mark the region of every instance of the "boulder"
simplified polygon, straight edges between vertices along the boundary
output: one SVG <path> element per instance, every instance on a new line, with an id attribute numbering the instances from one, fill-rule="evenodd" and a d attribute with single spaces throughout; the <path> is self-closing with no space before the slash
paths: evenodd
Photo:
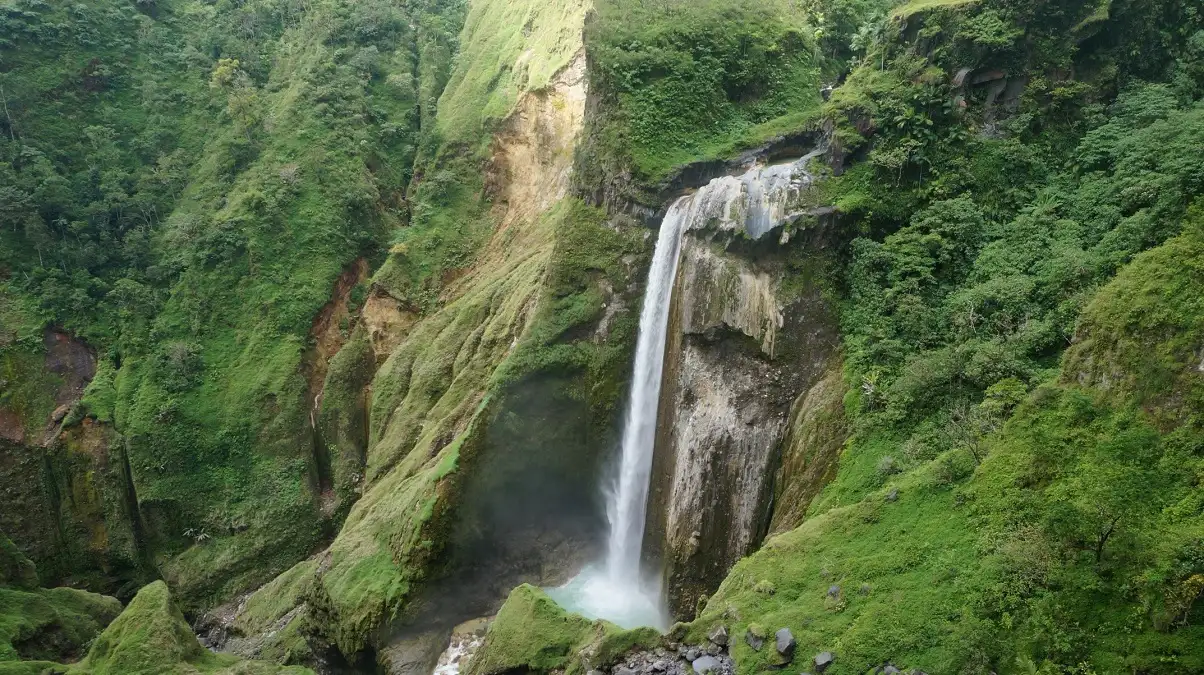
<path id="1" fill-rule="evenodd" d="M 841 594 L 842 588 L 838 585 L 834 585 L 836 584 L 830 586 L 827 592 L 828 597 L 833 598 L 838 598 Z"/>
<path id="2" fill-rule="evenodd" d="M 729 640 L 729 635 L 726 626 L 721 624 L 717 626 L 709 633 L 708 638 L 713 643 L 722 647 L 727 645 Z"/>
<path id="3" fill-rule="evenodd" d="M 713 673 L 717 675 L 721 672 L 721 664 L 717 659 L 708 655 L 696 659 L 690 664 L 697 675 L 705 675 L 708 673 Z"/>
<path id="4" fill-rule="evenodd" d="M 829 651 L 825 651 L 814 657 L 814 663 L 816 672 L 822 674 L 834 661 L 834 654 Z"/>
<path id="5" fill-rule="evenodd" d="M 775 649 L 788 661 L 792 659 L 797 643 L 791 631 L 784 627 L 775 632 Z"/>
<path id="6" fill-rule="evenodd" d="M 759 651 L 763 646 L 765 639 L 750 630 L 745 635 L 746 643 L 755 651 Z"/>
<path id="7" fill-rule="evenodd" d="M 613 669 L 613 675 L 638 675 L 636 671 L 631 668 L 625 666 L 621 666 Z"/>

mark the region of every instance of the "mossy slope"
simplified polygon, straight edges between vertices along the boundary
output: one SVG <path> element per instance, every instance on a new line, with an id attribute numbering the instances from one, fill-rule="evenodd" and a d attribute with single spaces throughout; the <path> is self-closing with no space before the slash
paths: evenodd
<path id="1" fill-rule="evenodd" d="M 160 581 L 144 587 L 122 613 L 94 642 L 86 658 L 68 671 L 82 675 L 130 675 L 212 673 L 239 673 L 254 674 L 285 673 L 304 675 L 312 671 L 297 667 L 281 667 L 258 662 L 243 661 L 231 656 L 210 652 L 201 645 L 171 598 L 166 585 Z"/>
<path id="2" fill-rule="evenodd" d="M 120 613 L 121 605 L 116 599 L 70 588 L 38 589 L 37 573 L 32 562 L 21 553 L 4 534 L 0 532 L 0 672 L 18 671 L 23 668 L 34 669 L 33 665 L 21 665 L 17 662 L 42 662 L 69 661 L 79 658 L 89 641 Z"/>

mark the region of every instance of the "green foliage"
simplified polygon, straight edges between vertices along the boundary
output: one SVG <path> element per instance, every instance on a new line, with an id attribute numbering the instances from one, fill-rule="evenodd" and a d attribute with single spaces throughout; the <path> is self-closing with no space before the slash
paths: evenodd
<path id="1" fill-rule="evenodd" d="M 377 250 L 405 216 L 404 195 L 418 148 L 449 71 L 451 49 L 463 18 L 463 2 L 388 3 L 327 1 L 309 5 L 270 0 L 247 4 L 172 1 L 148 8 L 107 1 L 71 9 L 21 0 L 4 6 L 1 89 L 5 107 L 0 145 L 0 290 L 26 345 L 27 326 L 56 322 L 88 340 L 102 355 L 99 372 L 84 398 L 87 413 L 115 425 L 124 436 L 151 547 L 189 607 L 265 581 L 311 552 L 325 532 L 313 487 L 318 481 L 308 426 L 309 393 L 302 373 L 311 323 L 341 271 L 361 253 Z M 3 388 L 23 414 L 48 415 L 45 380 L 24 367 L 17 386 Z M 29 361 L 7 338 L 0 345 L 0 361 L 10 371 Z"/>
<path id="2" fill-rule="evenodd" d="M 995 585 L 983 599 L 983 612 L 1008 631 L 998 648 L 1030 661 L 1065 664 L 1090 663 L 1100 672 L 1152 668 L 1152 672 L 1192 672 L 1204 666 L 1204 651 L 1179 646 L 1199 641 L 1201 625 L 1191 617 L 1193 599 L 1184 594 L 1204 568 L 1198 552 L 1204 525 L 1199 508 L 1196 482 L 1201 465 L 1198 432 L 1190 436 L 1161 436 L 1135 408 L 1110 406 L 1097 392 L 1048 387 L 1038 390 L 1010 421 L 969 489 L 972 508 L 984 533 L 984 573 Z"/>
<path id="3" fill-rule="evenodd" d="M 624 0 L 599 1 L 586 36 L 594 83 L 614 98 L 613 120 L 597 133 L 609 146 L 609 153 L 628 158 L 642 178 L 655 183 L 681 164 L 725 155 L 741 146 L 752 145 L 781 130 L 773 122 L 790 114 L 795 128 L 800 127 L 799 113 L 817 106 L 818 65 L 813 57 L 812 34 L 786 3 L 773 0 L 731 3 L 714 0 L 647 3 Z"/>
<path id="4" fill-rule="evenodd" d="M 849 392 L 844 402 L 854 430 L 833 480 L 813 501 L 806 520 L 737 565 L 688 632 L 697 640 L 719 622 L 738 636 L 753 626 L 788 626 L 802 643 L 838 653 L 832 673 L 863 673 L 885 662 L 929 672 L 1190 673 L 1201 669 L 1202 518 L 1199 372 L 1204 282 L 1199 270 L 1202 117 L 1192 38 L 1201 18 L 1164 3 L 1063 3 L 982 1 L 973 3 L 913 2 L 892 12 L 893 31 L 867 30 L 855 53 L 858 65 L 826 105 L 836 150 L 853 165 L 821 186 L 858 233 L 849 247 L 841 315 Z M 982 84 L 951 85 L 960 70 L 1028 75 L 1027 92 L 1009 106 L 988 108 Z M 773 659 L 736 641 L 732 651 L 741 674 L 763 671 Z M 1074 65 L 1080 81 L 1059 75 Z M 1133 83 L 1139 73 L 1155 82 Z"/>
<path id="5" fill-rule="evenodd" d="M 1064 378 L 1105 389 L 1121 400 L 1130 396 L 1156 415 L 1161 425 L 1171 428 L 1181 425 L 1198 430 L 1204 422 L 1199 416 L 1204 409 L 1204 390 L 1199 378 L 1200 350 L 1197 337 L 1204 333 L 1204 311 L 1198 291 L 1204 284 L 1200 263 L 1204 258 L 1204 214 L 1198 206 L 1189 211 L 1183 234 L 1137 257 L 1119 273 L 1116 279 L 1093 298 L 1079 320 L 1078 339 L 1068 352 Z"/>
<path id="6" fill-rule="evenodd" d="M 1076 319 L 1098 284 L 1139 251 L 1164 240 L 1180 228 L 1190 195 L 1198 191 L 1199 164 L 1189 149 L 1204 140 L 1204 109 L 1198 105 L 1183 109 L 1160 87 L 1147 87 L 1122 95 L 1109 122 L 1088 133 L 1073 156 L 1074 162 L 1013 221 L 990 223 L 989 214 L 967 196 L 938 201 L 912 217 L 909 224 L 878 242 L 866 237 L 855 241 L 850 272 L 850 302 L 843 320 L 852 362 L 860 380 L 862 408 L 885 423 L 913 423 L 918 417 L 974 397 L 993 384 L 1011 376 L 1029 382 L 1043 378 L 1051 360 L 1074 334 Z"/>

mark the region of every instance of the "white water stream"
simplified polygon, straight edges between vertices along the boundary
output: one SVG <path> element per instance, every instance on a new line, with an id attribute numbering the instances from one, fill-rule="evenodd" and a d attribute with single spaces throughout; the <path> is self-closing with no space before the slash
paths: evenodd
<path id="1" fill-rule="evenodd" d="M 663 629 L 668 627 L 669 619 L 658 576 L 644 575 L 640 567 L 647 501 L 652 463 L 670 303 L 680 249 L 682 226 L 691 201 L 688 197 L 676 201 L 662 222 L 650 271 L 641 312 L 631 392 L 625 420 L 617 475 L 606 489 L 608 519 L 610 527 L 605 560 L 600 564 L 589 567 L 566 585 L 549 592 L 559 604 L 590 618 L 604 618 L 624 627 L 652 626 Z"/>

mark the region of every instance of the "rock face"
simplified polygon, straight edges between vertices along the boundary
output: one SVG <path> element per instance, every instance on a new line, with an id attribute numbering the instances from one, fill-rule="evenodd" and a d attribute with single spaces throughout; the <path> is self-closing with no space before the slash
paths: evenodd
<path id="1" fill-rule="evenodd" d="M 86 581 L 90 587 L 114 592 L 122 582 L 141 578 L 143 565 L 139 541 L 141 525 L 125 450 L 110 425 L 90 418 L 75 421 L 69 413 L 77 407 L 86 387 L 97 374 L 97 361 L 92 349 L 82 341 L 59 329 L 44 330 L 41 354 L 10 352 L 0 355 L 0 390 L 11 385 L 15 390 L 0 406 L 0 484 L 4 490 L 4 508 L 0 509 L 0 529 L 7 533 L 37 565 L 44 584 Z"/>
<path id="2" fill-rule="evenodd" d="M 838 340 L 834 318 L 815 280 L 835 239 L 827 226 L 807 215 L 809 177 L 798 163 L 751 170 L 743 176 L 719 178 L 695 194 L 683 242 L 669 335 L 645 550 L 660 551 L 665 562 L 671 608 L 676 618 L 692 618 L 698 601 L 716 588 L 732 564 L 755 547 L 768 530 L 774 494 L 773 482 L 792 405 L 834 366 Z"/>
<path id="3" fill-rule="evenodd" d="M 770 529 L 771 533 L 783 532 L 798 526 L 804 519 L 811 502 L 819 492 L 835 475 L 840 452 L 849 433 L 844 414 L 844 396 L 847 390 L 843 380 L 843 372 L 839 359 L 834 359 L 831 367 L 821 380 L 797 400 L 790 413 L 789 421 L 782 447 L 781 463 L 775 480 L 774 497 L 774 510 Z"/>

